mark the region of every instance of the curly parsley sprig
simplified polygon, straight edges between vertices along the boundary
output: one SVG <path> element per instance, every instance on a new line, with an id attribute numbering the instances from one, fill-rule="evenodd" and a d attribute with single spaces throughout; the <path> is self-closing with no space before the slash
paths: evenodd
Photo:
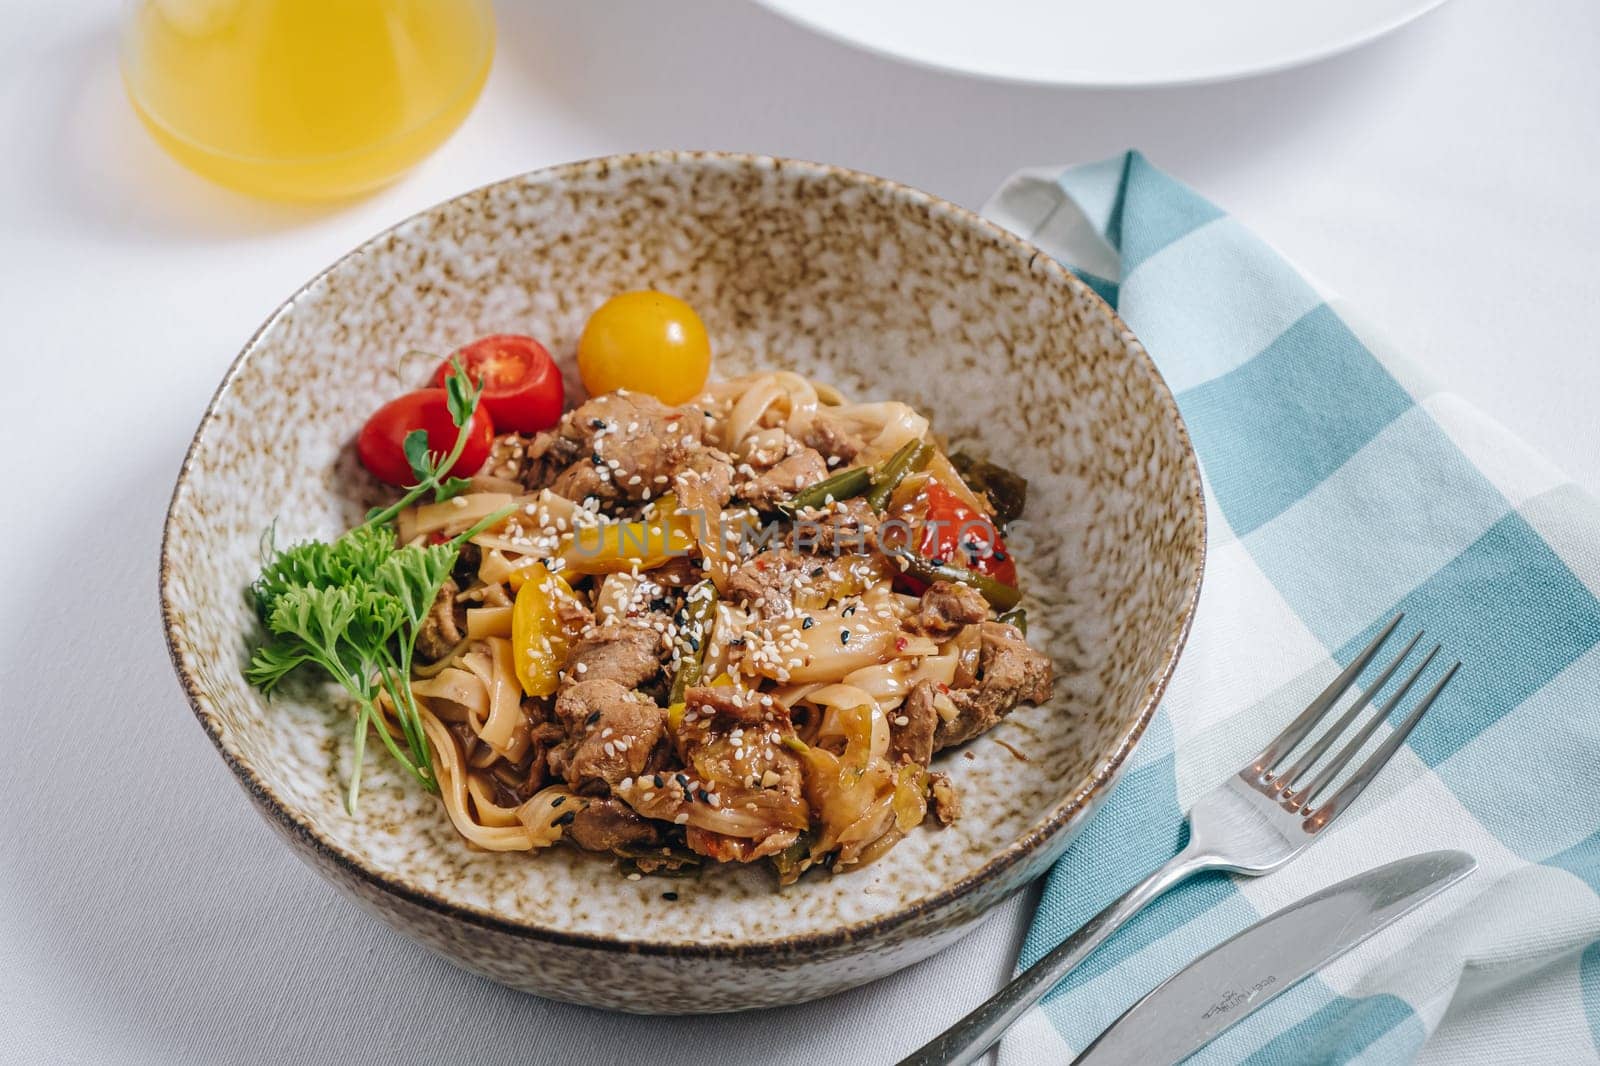
<path id="1" fill-rule="evenodd" d="M 341 685 L 356 703 L 353 767 L 345 802 L 352 814 L 357 806 L 368 731 L 376 723 L 378 736 L 397 761 L 430 792 L 440 788 L 410 678 L 417 637 L 456 563 L 462 544 L 509 515 L 514 507 L 494 513 L 444 544 L 397 546 L 393 520 L 401 511 L 431 491 L 437 501 L 459 494 L 469 482 L 447 476 L 464 448 L 484 386 L 472 383 L 457 360 L 446 380 L 451 416 L 459 432 L 453 449 L 444 455 L 428 451 L 426 431 L 408 433 L 404 448 L 419 482 L 390 507 L 374 510 L 365 522 L 330 542 L 307 541 L 279 551 L 266 536 L 262 571 L 250 588 L 257 614 L 270 638 L 254 652 L 245 675 L 252 684 L 269 694 L 291 673 L 302 666 L 313 666 Z M 392 705 L 400 739 L 391 732 L 377 704 L 384 695 Z"/>

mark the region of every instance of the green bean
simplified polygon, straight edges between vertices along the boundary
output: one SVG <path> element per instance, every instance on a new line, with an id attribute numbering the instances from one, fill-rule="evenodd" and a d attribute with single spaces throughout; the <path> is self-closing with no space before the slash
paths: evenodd
<path id="1" fill-rule="evenodd" d="M 944 581 L 963 584 L 978 590 L 992 606 L 1001 611 L 1009 611 L 1017 606 L 1021 599 L 1021 590 L 1005 584 L 987 575 L 944 561 L 929 559 L 903 549 L 896 549 L 890 553 L 899 560 L 905 573 L 925 582 Z"/>
<path id="2" fill-rule="evenodd" d="M 855 497 L 867 491 L 872 483 L 871 471 L 865 467 L 856 467 L 839 472 L 816 484 L 802 490 L 792 497 L 781 507 L 785 511 L 794 512 L 805 509 L 825 506 L 832 501 Z"/>
<path id="3" fill-rule="evenodd" d="M 894 492 L 908 475 L 920 471 L 927 463 L 932 453 L 932 447 L 918 438 L 906 443 L 885 461 L 872 479 L 872 485 L 865 498 L 874 511 L 882 512 Z"/>

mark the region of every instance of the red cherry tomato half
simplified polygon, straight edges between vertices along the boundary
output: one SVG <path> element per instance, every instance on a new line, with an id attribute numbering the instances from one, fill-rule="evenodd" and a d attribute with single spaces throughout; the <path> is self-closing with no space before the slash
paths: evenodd
<path id="1" fill-rule="evenodd" d="M 528 336 L 499 334 L 482 337 L 456 352 L 474 383 L 483 381 L 484 391 L 481 402 L 488 410 L 498 431 L 505 432 L 533 433 L 553 426 L 560 419 L 564 404 L 564 390 L 561 375 L 549 353 L 539 342 Z M 442 389 L 452 361 L 447 358 L 436 370 L 431 384 Z"/>
<path id="2" fill-rule="evenodd" d="M 1018 580 L 1015 564 L 996 527 L 987 515 L 975 511 L 959 497 L 937 481 L 929 479 L 922 492 L 923 504 L 917 551 L 922 557 L 951 563 L 986 575 L 1015 588 Z M 925 583 L 903 574 L 896 579 L 903 587 L 917 594 L 925 590 Z"/>
<path id="3" fill-rule="evenodd" d="M 426 430 L 429 450 L 444 455 L 454 448 L 458 432 L 450 414 L 446 391 L 439 387 L 408 392 L 381 407 L 368 419 L 357 440 L 358 454 L 364 466 L 378 479 L 398 487 L 417 484 L 417 479 L 404 453 L 404 440 L 408 434 L 418 429 Z M 469 426 L 466 444 L 447 476 L 470 476 L 481 468 L 489 456 L 494 435 L 494 423 L 480 403 Z"/>

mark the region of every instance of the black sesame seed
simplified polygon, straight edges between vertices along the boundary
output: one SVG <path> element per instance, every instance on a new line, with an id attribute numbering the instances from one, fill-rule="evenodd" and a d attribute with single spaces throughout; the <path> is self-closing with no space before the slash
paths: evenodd
<path id="1" fill-rule="evenodd" d="M 840 635 L 841 644 L 847 644 L 850 636 L 850 631 L 847 629 L 842 629 Z"/>
<path id="2" fill-rule="evenodd" d="M 852 617 L 856 611 L 856 605 L 852 605 L 846 608 L 841 612 L 844 617 Z"/>
<path id="3" fill-rule="evenodd" d="M 729 647 L 744 647 L 746 644 L 746 638 L 742 636 L 729 641 Z"/>
<path id="4" fill-rule="evenodd" d="M 661 774 L 656 774 L 653 778 L 654 785 L 657 789 L 664 788 L 665 784 L 665 781 Z"/>
<path id="5" fill-rule="evenodd" d="M 574 821 L 576 812 L 572 811 L 567 811 L 552 822 L 552 826 L 565 826 L 570 824 Z"/>
<path id="6" fill-rule="evenodd" d="M 696 794 L 698 798 L 701 802 L 709 802 L 709 794 L 707 790 L 701 787 Z"/>
<path id="7" fill-rule="evenodd" d="M 802 629 L 809 629 L 815 624 L 815 620 L 812 617 L 806 616 L 802 623 Z"/>
<path id="8" fill-rule="evenodd" d="M 825 568 L 820 566 L 812 569 L 809 576 L 812 578 L 819 578 L 825 574 Z"/>
<path id="9" fill-rule="evenodd" d="M 551 806 L 554 808 L 560 807 L 565 801 L 566 797 L 564 796 L 558 796 L 553 799 Z"/>
<path id="10" fill-rule="evenodd" d="M 670 891 L 662 893 L 661 899 L 672 902 L 678 901 L 679 897 L 678 893 Z"/>
<path id="11" fill-rule="evenodd" d="M 687 791 L 689 787 L 689 782 L 685 774 L 681 773 L 675 774 L 675 779 L 680 786 L 682 788 Z"/>
<path id="12" fill-rule="evenodd" d="M 585 726 L 593 726 L 599 719 L 601 716 L 601 711 L 593 711 L 585 720 Z"/>
<path id="13" fill-rule="evenodd" d="M 593 452 L 591 456 L 592 465 L 600 466 L 605 465 L 605 461 L 601 455 L 597 452 Z"/>
<path id="14" fill-rule="evenodd" d="M 656 597 L 651 600 L 649 606 L 652 611 L 665 612 L 669 610 L 671 606 L 671 601 L 665 597 Z"/>
<path id="15" fill-rule="evenodd" d="M 598 430 L 607 428 L 604 420 L 597 418 L 595 418 L 590 421 L 591 428 Z"/>

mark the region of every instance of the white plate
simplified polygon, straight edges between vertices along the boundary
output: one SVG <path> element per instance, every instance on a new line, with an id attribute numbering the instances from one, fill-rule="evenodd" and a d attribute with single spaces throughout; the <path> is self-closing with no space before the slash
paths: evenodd
<path id="1" fill-rule="evenodd" d="M 812 29 L 863 48 L 919 64 L 1010 81 L 1104 87 L 1183 84 L 1223 80 L 1292 67 L 1356 47 L 1393 30 L 1441 4 L 1444 0 L 1340 0 L 1310 3 L 1293 0 L 921 0 L 760 0 L 765 6 Z"/>

